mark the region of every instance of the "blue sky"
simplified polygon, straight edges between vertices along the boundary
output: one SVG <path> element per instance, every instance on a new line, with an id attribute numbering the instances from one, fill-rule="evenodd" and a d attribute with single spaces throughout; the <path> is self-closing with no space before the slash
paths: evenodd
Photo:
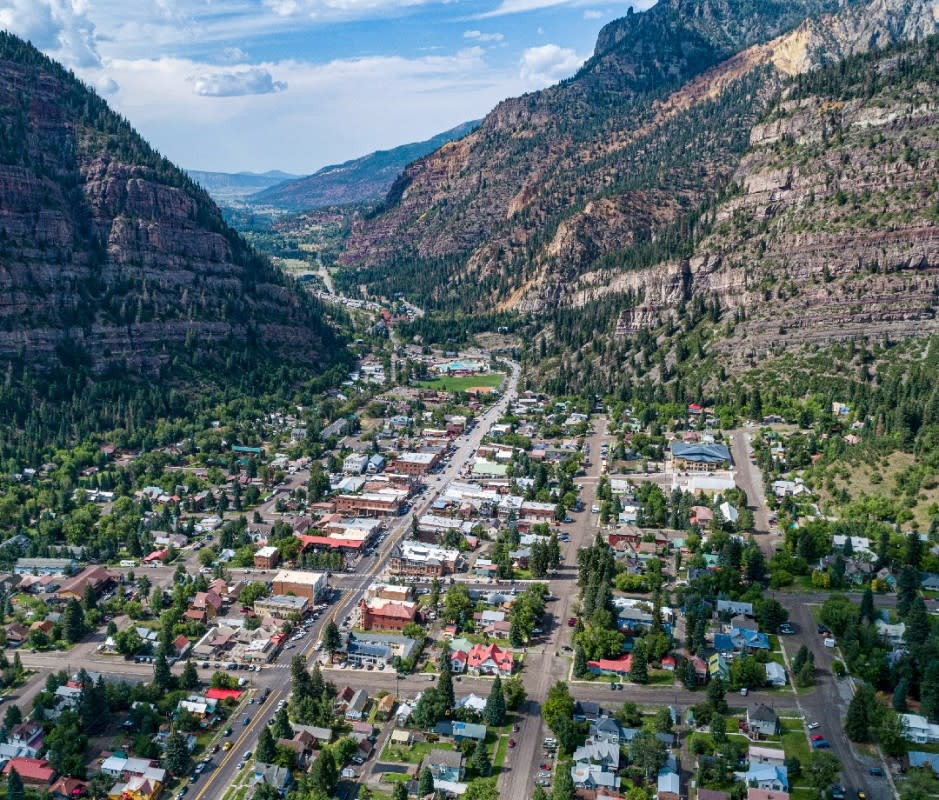
<path id="1" fill-rule="evenodd" d="M 0 0 L 0 26 L 26 38 L 70 67 L 97 90 L 164 154 L 186 168 L 228 171 L 281 169 L 301 174 L 376 150 L 428 137 L 464 121 L 482 116 L 503 98 L 542 88 L 572 74 L 590 53 L 601 25 L 624 14 L 631 3 L 639 10 L 654 4 L 652 0 L 279 0 Z"/>

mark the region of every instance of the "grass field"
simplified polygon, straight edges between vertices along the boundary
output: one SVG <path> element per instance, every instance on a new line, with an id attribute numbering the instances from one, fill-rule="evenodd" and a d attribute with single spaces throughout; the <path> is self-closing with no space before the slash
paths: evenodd
<path id="1" fill-rule="evenodd" d="M 452 392 L 463 391 L 476 387 L 489 387 L 496 388 L 500 386 L 505 376 L 501 373 L 488 373 L 474 376 L 444 376 L 431 380 L 418 382 L 417 386 Z"/>

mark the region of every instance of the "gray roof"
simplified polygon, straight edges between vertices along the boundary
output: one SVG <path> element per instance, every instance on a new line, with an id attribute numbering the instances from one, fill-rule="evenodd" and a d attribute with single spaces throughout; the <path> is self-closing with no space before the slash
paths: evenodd
<path id="1" fill-rule="evenodd" d="M 434 748 L 430 751 L 426 758 L 427 764 L 439 765 L 443 766 L 459 768 L 463 762 L 463 757 L 462 753 L 456 750 L 446 750 Z"/>
<path id="2" fill-rule="evenodd" d="M 766 706 L 761 704 L 748 712 L 748 719 L 763 721 L 778 722 L 778 716 L 774 710 Z"/>

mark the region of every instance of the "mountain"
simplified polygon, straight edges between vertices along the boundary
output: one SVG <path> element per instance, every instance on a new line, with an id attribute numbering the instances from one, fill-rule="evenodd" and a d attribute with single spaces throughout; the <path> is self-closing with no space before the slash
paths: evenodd
<path id="1" fill-rule="evenodd" d="M 186 170 L 189 176 L 206 190 L 216 202 L 224 205 L 233 203 L 241 200 L 245 197 L 284 182 L 297 179 L 299 176 L 276 170 L 260 173 L 247 172 L 231 173 L 194 170 Z"/>
<path id="2" fill-rule="evenodd" d="M 150 387 L 157 375 L 167 381 L 160 388 L 185 384 L 184 391 L 198 387 L 212 375 L 244 379 L 287 366 L 316 373 L 328 367 L 342 349 L 316 302 L 252 249 L 227 225 L 206 192 L 148 145 L 129 125 L 69 72 L 11 34 L 0 34 L 0 357 L 27 382 L 48 374 L 62 392 L 73 393 L 96 381 L 120 375 L 126 384 L 137 380 Z M 12 400 L 4 394 L 0 407 Z"/>
<path id="3" fill-rule="evenodd" d="M 831 66 L 794 76 L 749 134 L 749 145 L 732 176 L 731 187 L 706 215 L 686 258 L 666 258 L 636 269 L 609 268 L 582 274 L 544 326 L 543 339 L 531 354 L 556 391 L 607 387 L 639 377 L 658 381 L 675 377 L 684 387 L 707 386 L 718 376 L 739 374 L 785 358 L 784 372 L 800 382 L 806 374 L 824 375 L 827 368 L 819 354 L 844 342 L 881 345 L 939 332 L 939 108 L 935 88 L 939 80 L 939 39 L 937 35 L 851 56 Z M 809 50 L 833 46 L 829 27 L 811 22 L 794 32 L 786 43 L 790 56 L 806 52 L 797 43 L 813 43 Z M 870 7 L 839 25 L 845 31 L 854 23 L 870 32 L 876 17 Z M 808 370 L 800 370 L 798 357 L 815 359 Z M 866 362 L 857 369 L 867 375 Z"/>
<path id="4" fill-rule="evenodd" d="M 381 295 L 409 294 L 438 309 L 546 311 L 565 301 L 581 276 L 608 268 L 631 269 L 690 251 L 697 223 L 732 176 L 749 142 L 749 134 L 787 77 L 858 51 L 935 31 L 935 0 L 879 0 L 858 5 L 820 0 L 769 3 L 764 0 L 662 0 L 647 12 L 631 14 L 601 30 L 594 55 L 573 78 L 549 89 L 500 103 L 474 133 L 412 164 L 394 184 L 379 212 L 355 220 L 341 257 L 340 285 L 348 290 L 362 284 Z"/>
<path id="5" fill-rule="evenodd" d="M 378 151 L 354 160 L 325 167 L 311 175 L 282 183 L 251 195 L 248 199 L 252 204 L 290 211 L 297 211 L 378 200 L 388 191 L 394 181 L 407 165 L 449 142 L 462 138 L 477 128 L 480 121 L 470 121 L 421 142 L 407 144 L 384 151 Z"/>

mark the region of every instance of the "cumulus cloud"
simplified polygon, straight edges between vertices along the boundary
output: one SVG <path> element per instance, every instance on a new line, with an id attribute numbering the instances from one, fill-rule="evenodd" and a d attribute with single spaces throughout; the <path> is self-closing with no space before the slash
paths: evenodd
<path id="1" fill-rule="evenodd" d="M 478 30 L 468 30 L 463 33 L 463 37 L 467 39 L 471 39 L 475 41 L 484 42 L 502 42 L 504 38 L 503 34 L 497 32 L 489 33 L 485 33 Z"/>
<path id="2" fill-rule="evenodd" d="M 88 15 L 88 7 L 85 0 L 0 0 L 0 27 L 31 41 L 34 45 L 73 67 L 80 68 L 100 68 L 102 61 L 96 45 L 95 27 Z"/>
<path id="3" fill-rule="evenodd" d="M 193 92 L 197 95 L 207 97 L 235 97 L 249 95 L 269 94 L 284 91 L 287 87 L 287 83 L 283 81 L 275 81 L 268 70 L 258 67 L 242 70 L 218 72 L 204 74 L 193 79 Z"/>
<path id="4" fill-rule="evenodd" d="M 523 53 L 520 63 L 520 75 L 522 79 L 530 84 L 542 86 L 554 83 L 573 74 L 585 60 L 569 48 L 563 48 L 555 44 L 547 44 L 526 49 Z"/>
<path id="5" fill-rule="evenodd" d="M 104 75 L 95 82 L 95 88 L 98 93 L 103 96 L 114 95 L 119 89 L 119 85 L 114 79 L 108 76 Z"/>

